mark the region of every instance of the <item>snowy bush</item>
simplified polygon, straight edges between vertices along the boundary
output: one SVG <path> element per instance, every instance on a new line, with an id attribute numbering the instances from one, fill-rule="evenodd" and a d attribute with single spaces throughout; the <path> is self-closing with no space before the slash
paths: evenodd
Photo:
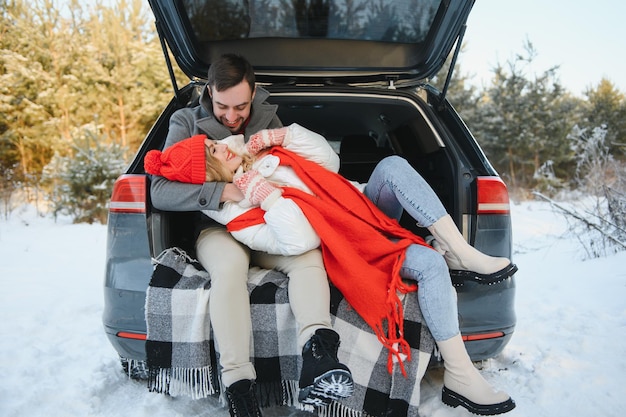
<path id="1" fill-rule="evenodd" d="M 548 160 L 541 165 L 535 172 L 533 178 L 536 182 L 535 190 L 549 195 L 553 195 L 557 194 L 565 188 L 564 182 L 556 176 L 554 169 L 554 161 Z"/>
<path id="2" fill-rule="evenodd" d="M 579 190 L 594 195 L 603 194 L 603 186 L 613 186 L 614 183 L 619 182 L 619 163 L 614 159 L 607 142 L 607 135 L 608 131 L 605 125 L 593 128 L 581 128 L 576 125 L 568 136 L 572 150 L 575 156 L 576 164 L 574 179 Z"/>
<path id="3" fill-rule="evenodd" d="M 614 236 L 622 242 L 626 242 L 626 195 L 624 192 L 622 186 L 622 192 L 609 187 L 605 187 L 605 194 L 607 202 L 607 209 L 608 215 L 614 230 Z"/>
<path id="4" fill-rule="evenodd" d="M 626 249 L 626 168 L 623 162 L 616 160 L 610 152 L 610 148 L 606 142 L 607 130 L 605 126 L 588 129 L 575 126 L 568 137 L 576 159 L 575 179 L 577 190 L 588 197 L 579 200 L 574 204 L 559 204 L 539 193 L 535 193 L 542 198 L 551 201 L 553 207 L 567 217 L 571 233 L 577 238 L 584 248 L 589 259 L 608 255 Z"/>
<path id="5" fill-rule="evenodd" d="M 48 197 L 51 202 L 54 215 L 63 214 L 70 215 L 76 223 L 81 222 L 93 223 L 95 221 L 106 224 L 108 212 L 107 203 L 110 197 L 115 180 L 122 172 L 125 167 L 124 156 L 124 149 L 116 144 L 105 144 L 103 138 L 99 138 L 90 131 L 85 131 L 80 138 L 75 139 L 71 151 L 66 155 L 55 154 L 49 164 L 44 168 L 43 179 L 50 187 Z"/>
<path id="6" fill-rule="evenodd" d="M 3 167 L 0 170 L 2 176 L 2 180 L 0 183 L 0 201 L 2 201 L 1 210 L 5 219 L 7 219 L 9 214 L 13 210 L 12 203 L 12 198 L 13 194 L 18 187 L 19 183 L 15 178 L 15 167 Z"/>

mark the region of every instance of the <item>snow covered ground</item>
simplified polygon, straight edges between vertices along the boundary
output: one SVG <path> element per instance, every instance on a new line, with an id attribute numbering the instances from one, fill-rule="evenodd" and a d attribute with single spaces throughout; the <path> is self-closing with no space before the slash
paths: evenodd
<path id="1" fill-rule="evenodd" d="M 8 220 L 0 219 L 0 314 L 0 416 L 112 417 L 129 416 L 137 417 L 188 416 L 227 417 L 229 412 L 213 400 L 196 401 L 184 398 L 171 398 L 148 392 L 143 384 L 129 379 L 121 372 L 116 354 L 106 339 L 101 325 L 103 272 L 107 227 L 100 225 L 73 224 L 67 219 L 53 220 L 36 216 L 32 209 L 15 210 Z M 500 357 L 484 362 L 482 371 L 486 378 L 512 395 L 518 407 L 507 416 L 552 417 L 624 416 L 626 407 L 626 252 L 604 258 L 582 261 L 583 253 L 574 236 L 567 235 L 565 221 L 543 202 L 526 202 L 513 206 L 515 262 L 521 267 L 517 276 L 517 301 L 518 325 L 512 340 Z M 423 417 L 470 416 L 463 408 L 453 409 L 443 406 L 439 398 L 442 381 L 441 370 L 428 371 L 422 383 L 422 404 L 420 411 Z M 265 410 L 266 417 L 305 417 L 313 414 L 286 408 Z"/>

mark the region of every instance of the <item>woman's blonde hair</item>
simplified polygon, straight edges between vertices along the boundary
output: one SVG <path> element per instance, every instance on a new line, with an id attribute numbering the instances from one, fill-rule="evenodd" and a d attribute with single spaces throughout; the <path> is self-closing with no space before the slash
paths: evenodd
<path id="1" fill-rule="evenodd" d="M 210 147 L 205 146 L 205 168 L 206 176 L 205 181 L 210 182 L 232 182 L 234 174 L 225 167 L 222 162 L 215 158 L 210 151 Z M 254 161 L 254 159 L 250 156 L 237 154 L 242 157 L 242 165 L 244 172 L 250 170 Z"/>

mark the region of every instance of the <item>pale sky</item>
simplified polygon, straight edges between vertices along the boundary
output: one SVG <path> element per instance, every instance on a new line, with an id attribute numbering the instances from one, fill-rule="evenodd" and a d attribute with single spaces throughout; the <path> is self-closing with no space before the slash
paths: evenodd
<path id="1" fill-rule="evenodd" d="M 486 85 L 491 81 L 493 73 L 491 69 L 498 63 L 505 64 L 517 54 L 525 54 L 524 45 L 526 38 L 532 43 L 537 54 L 530 74 L 539 74 L 556 65 L 560 66 L 557 73 L 562 85 L 573 94 L 580 95 L 589 87 L 596 87 L 603 77 L 609 79 L 621 92 L 626 94 L 626 58 L 624 48 L 626 44 L 626 3 L 616 0 L 571 0 L 477 0 L 470 14 L 464 40 L 465 50 L 459 57 L 461 71 L 466 75 L 474 75 L 477 86 Z"/>

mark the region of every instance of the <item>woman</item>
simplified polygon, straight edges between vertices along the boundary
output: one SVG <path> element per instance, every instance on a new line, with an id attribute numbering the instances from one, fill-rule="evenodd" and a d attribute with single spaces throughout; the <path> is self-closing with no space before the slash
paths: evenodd
<path id="1" fill-rule="evenodd" d="M 381 341 L 390 351 L 389 369 L 392 370 L 392 357 L 397 358 L 401 369 L 403 356 L 411 353 L 403 337 L 401 304 L 397 293 L 417 290 L 406 281 L 416 282 L 419 287 L 418 298 L 423 315 L 444 360 L 445 371 L 442 401 L 454 407 L 460 405 L 477 414 L 491 415 L 507 412 L 516 406 L 507 393 L 494 390 L 477 371 L 466 352 L 458 327 L 456 295 L 450 281 L 449 270 L 474 271 L 481 281 L 493 283 L 512 275 L 518 269 L 507 259 L 484 255 L 467 244 L 432 189 L 406 161 L 396 156 L 385 158 L 376 168 L 366 186 L 350 183 L 337 174 L 340 159 L 322 136 L 294 124 L 284 128 L 259 131 L 244 146 L 242 137 L 232 136 L 221 142 L 212 141 L 201 136 L 188 139 L 199 151 L 187 156 L 182 164 L 170 154 L 156 152 L 146 158 L 146 171 L 181 181 L 232 180 L 245 196 L 244 203 L 225 203 L 222 210 L 205 212 L 211 217 L 227 226 L 235 238 L 252 247 L 260 250 L 291 254 L 321 246 L 329 277 L 355 309 L 374 330 Z M 434 236 L 443 257 L 420 238 L 400 227 L 396 220 L 404 209 Z M 182 174 L 180 167 L 204 166 L 204 168 Z"/>

